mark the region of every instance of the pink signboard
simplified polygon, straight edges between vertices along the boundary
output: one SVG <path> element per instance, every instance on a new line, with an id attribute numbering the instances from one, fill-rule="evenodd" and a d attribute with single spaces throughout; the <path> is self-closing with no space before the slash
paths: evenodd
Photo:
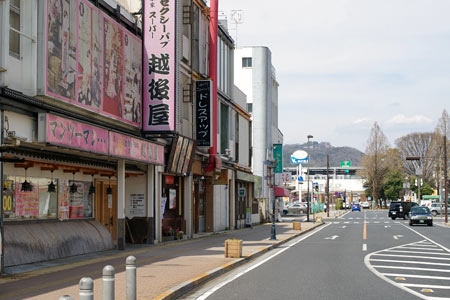
<path id="1" fill-rule="evenodd" d="M 175 29 L 176 18 L 175 5 L 176 0 L 144 0 L 143 28 L 144 48 L 143 60 L 145 63 L 143 72 L 144 76 L 143 83 L 144 88 L 143 103 L 143 130 L 151 132 L 175 131 L 175 89 L 176 85 L 175 78 L 176 73 L 175 66 L 175 38 L 176 34 Z"/>
<path id="2" fill-rule="evenodd" d="M 103 129 L 72 120 L 49 114 L 45 114 L 45 138 L 39 138 L 43 141 L 52 144 L 54 144 L 102 154 L 108 154 L 108 130 Z"/>
<path id="3" fill-rule="evenodd" d="M 141 125 L 142 57 L 142 41 L 87 0 L 46 0 L 47 6 L 47 28 L 45 94 L 49 96 L 95 112 L 102 115 L 137 126 Z"/>
<path id="4" fill-rule="evenodd" d="M 109 131 L 109 151 L 110 155 L 115 156 L 141 161 L 154 164 L 164 165 L 164 146 L 156 144 L 128 136 L 118 133 Z"/>

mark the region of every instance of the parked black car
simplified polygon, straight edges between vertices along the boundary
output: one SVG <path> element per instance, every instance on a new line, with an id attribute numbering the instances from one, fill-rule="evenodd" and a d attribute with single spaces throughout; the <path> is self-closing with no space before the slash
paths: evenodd
<path id="1" fill-rule="evenodd" d="M 418 206 L 418 204 L 414 202 L 394 201 L 396 202 L 391 202 L 390 205 L 388 216 L 393 220 L 397 219 L 395 218 L 400 218 L 407 219 L 409 215 L 408 215 L 412 207 Z"/>
<path id="2" fill-rule="evenodd" d="M 409 214 L 409 225 L 411 226 L 414 224 L 426 224 L 429 226 L 433 226 L 433 218 L 430 210 L 428 207 L 420 206 L 415 206 L 417 207 L 412 207 Z"/>

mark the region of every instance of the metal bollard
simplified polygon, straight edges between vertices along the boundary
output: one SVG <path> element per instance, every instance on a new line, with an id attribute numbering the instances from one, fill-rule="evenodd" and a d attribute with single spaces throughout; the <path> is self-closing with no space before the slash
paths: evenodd
<path id="1" fill-rule="evenodd" d="M 103 268 L 103 277 L 102 275 L 103 283 L 103 300 L 114 300 L 115 294 L 115 280 L 114 276 L 115 274 L 115 270 L 113 266 L 109 265 L 108 265 Z"/>
<path id="2" fill-rule="evenodd" d="M 94 298 L 93 290 L 94 288 L 94 283 L 91 277 L 82 277 L 79 283 L 79 300 L 93 300 Z"/>
<path id="3" fill-rule="evenodd" d="M 126 258 L 126 300 L 136 300 L 136 259 L 134 256 L 130 256 Z"/>
<path id="4" fill-rule="evenodd" d="M 62 296 L 57 300 L 75 300 L 69 295 L 64 295 Z"/>

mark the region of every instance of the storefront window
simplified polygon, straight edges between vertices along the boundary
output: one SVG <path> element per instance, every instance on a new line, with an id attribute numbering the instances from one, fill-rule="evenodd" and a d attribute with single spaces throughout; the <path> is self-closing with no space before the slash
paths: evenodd
<path id="1" fill-rule="evenodd" d="M 27 182 L 31 183 L 33 189 L 29 191 L 22 191 L 22 184 L 25 180 L 25 177 L 15 176 L 6 176 L 4 183 L 3 198 L 4 198 L 3 207 L 5 220 L 36 219 L 46 219 L 57 218 L 58 196 L 58 193 L 48 193 L 48 185 L 51 179 L 43 178 L 27 177 Z"/>
<path id="2" fill-rule="evenodd" d="M 86 218 L 91 218 L 93 215 L 93 195 L 89 193 L 90 182 L 52 179 L 56 187 L 56 192 L 48 192 L 48 186 L 51 180 L 50 178 L 46 178 L 26 177 L 27 182 L 31 183 L 32 187 L 31 191 L 22 191 L 22 184 L 25 180 L 25 177 L 17 176 L 5 176 L 3 190 L 3 213 L 6 221 L 11 220 L 11 221 L 35 219 L 58 219 L 62 220 Z M 70 187 L 73 183 L 76 188 L 71 191 Z"/>

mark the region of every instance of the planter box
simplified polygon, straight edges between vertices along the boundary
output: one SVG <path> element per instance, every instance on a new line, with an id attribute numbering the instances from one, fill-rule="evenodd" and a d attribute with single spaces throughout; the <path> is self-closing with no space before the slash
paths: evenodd
<path id="1" fill-rule="evenodd" d="M 299 222 L 293 222 L 293 230 L 301 230 L 301 223 Z"/>
<path id="2" fill-rule="evenodd" d="M 229 239 L 225 241 L 225 257 L 234 258 L 238 258 L 242 257 L 242 240 L 233 240 Z"/>

